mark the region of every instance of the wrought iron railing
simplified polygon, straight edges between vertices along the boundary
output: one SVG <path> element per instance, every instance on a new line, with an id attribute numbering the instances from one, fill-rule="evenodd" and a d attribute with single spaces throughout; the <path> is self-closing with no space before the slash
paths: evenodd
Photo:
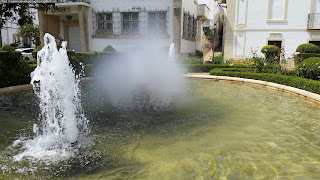
<path id="1" fill-rule="evenodd" d="M 312 13 L 308 15 L 308 22 L 307 29 L 320 29 L 320 13 Z"/>

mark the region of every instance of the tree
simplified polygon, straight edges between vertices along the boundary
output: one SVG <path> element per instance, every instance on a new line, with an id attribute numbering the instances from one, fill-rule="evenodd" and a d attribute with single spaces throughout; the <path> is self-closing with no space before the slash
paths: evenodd
<path id="1" fill-rule="evenodd" d="M 30 11 L 27 9 L 32 8 L 46 11 L 53 10 L 54 10 L 55 6 L 55 3 L 12 3 L 11 4 L 9 0 L 5 0 L 7 1 L 3 3 L 0 3 L 0 28 L 3 28 L 7 21 L 10 21 L 17 24 L 21 27 L 27 24 L 32 24 L 35 15 Z M 27 1 L 25 2 L 29 2 L 31 1 Z M 59 2 L 59 0 L 56 1 Z"/>
<path id="2" fill-rule="evenodd" d="M 39 26 L 32 23 L 32 24 L 25 25 L 20 27 L 18 31 L 18 34 L 22 37 L 28 37 L 32 42 L 34 44 L 37 46 L 41 45 L 39 43 L 41 42 L 37 41 L 39 42 L 36 41 L 37 37 L 41 36 L 40 35 L 39 30 Z"/>

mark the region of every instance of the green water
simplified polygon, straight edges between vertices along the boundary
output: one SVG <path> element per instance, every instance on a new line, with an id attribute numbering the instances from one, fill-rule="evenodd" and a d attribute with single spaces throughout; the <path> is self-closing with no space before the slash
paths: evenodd
<path id="1" fill-rule="evenodd" d="M 89 90 L 84 89 L 83 103 L 86 114 L 90 120 L 91 130 L 89 138 L 94 144 L 86 149 L 79 150 L 78 157 L 48 165 L 44 162 L 27 160 L 20 162 L 13 162 L 10 157 L 16 154 L 15 150 L 11 152 L 7 147 L 17 138 L 30 135 L 32 131 L 32 124 L 37 121 L 37 102 L 32 92 L 28 92 L 6 96 L 1 96 L 0 113 L 0 173 L 0 179 L 40 179 L 119 179 L 181 179 L 185 180 L 204 179 L 320 179 L 320 117 L 320 105 L 303 98 L 286 93 L 258 86 L 244 84 L 203 80 L 190 80 L 186 96 L 181 100 L 175 102 L 173 109 L 169 111 L 137 114 L 112 112 L 107 109 L 101 98 L 94 98 Z"/>

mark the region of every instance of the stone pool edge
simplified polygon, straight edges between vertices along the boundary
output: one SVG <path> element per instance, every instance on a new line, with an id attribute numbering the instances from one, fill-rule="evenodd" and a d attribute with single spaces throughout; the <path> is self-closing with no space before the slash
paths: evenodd
<path id="1" fill-rule="evenodd" d="M 281 90 L 287 91 L 289 92 L 303 96 L 313 100 L 319 103 L 320 103 L 320 95 L 315 93 L 292 87 L 279 84 L 265 81 L 250 79 L 235 77 L 223 76 L 219 76 L 204 74 L 188 73 L 190 74 L 185 74 L 184 76 L 188 78 L 192 78 L 209 79 L 218 80 L 233 81 L 245 83 L 256 84 L 274 88 Z"/>
<path id="2" fill-rule="evenodd" d="M 28 90 L 32 89 L 32 85 L 30 84 L 26 84 L 22 85 L 19 85 L 7 87 L 0 88 L 0 95 L 12 93 Z M 92 78 L 90 77 L 86 78 L 83 78 L 79 80 L 81 81 L 85 81 L 92 80 Z"/>
<path id="3" fill-rule="evenodd" d="M 278 89 L 286 91 L 306 97 L 311 99 L 319 103 L 320 103 L 320 95 L 315 93 L 310 92 L 296 88 L 279 84 L 265 81 L 257 80 L 243 78 L 224 76 L 218 76 L 206 74 L 189 73 L 184 75 L 185 77 L 190 78 L 210 79 L 217 80 L 235 81 L 237 82 L 248 83 L 261 85 Z M 30 84 L 26 84 L 24 85 L 20 85 L 1 88 L 0 89 L 0 95 L 5 94 L 22 91 L 32 89 L 32 85 Z M 92 78 L 84 78 L 80 80 L 83 81 L 92 80 Z"/>

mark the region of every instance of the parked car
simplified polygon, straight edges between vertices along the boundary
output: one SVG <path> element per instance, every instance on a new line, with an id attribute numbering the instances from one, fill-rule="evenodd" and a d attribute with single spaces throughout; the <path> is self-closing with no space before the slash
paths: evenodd
<path id="1" fill-rule="evenodd" d="M 27 61 L 31 60 L 35 60 L 34 59 L 31 52 L 35 50 L 34 48 L 18 48 L 20 49 L 15 49 L 15 51 L 21 51 L 22 56 L 23 60 Z"/>

